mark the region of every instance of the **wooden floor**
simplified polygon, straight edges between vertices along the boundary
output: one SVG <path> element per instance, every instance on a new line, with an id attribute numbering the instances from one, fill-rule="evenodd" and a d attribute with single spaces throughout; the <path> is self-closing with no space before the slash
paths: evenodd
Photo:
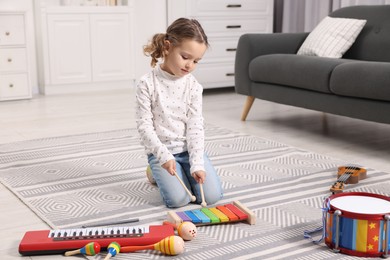
<path id="1" fill-rule="evenodd" d="M 281 105 L 260 100 L 256 100 L 245 122 L 239 121 L 246 97 L 235 94 L 233 89 L 221 89 L 217 90 L 205 91 L 204 100 L 204 114 L 206 123 L 217 125 L 234 130 L 275 140 L 293 146 L 319 153 L 348 160 L 352 163 L 356 163 L 369 167 L 382 170 L 390 173 L 390 125 L 375 123 L 342 117 Z M 135 127 L 134 112 L 134 95 L 133 90 L 117 90 L 117 91 L 82 94 L 51 96 L 36 96 L 32 100 L 0 102 L 0 143 L 11 142 L 39 138 L 102 131 Z M 0 206 L 1 210 L 0 219 L 0 259 L 12 260 L 22 258 L 18 253 L 18 244 L 24 233 L 29 230 L 49 228 L 8 190 L 0 184 Z M 63 259 L 63 256 L 38 256 L 24 259 Z"/>

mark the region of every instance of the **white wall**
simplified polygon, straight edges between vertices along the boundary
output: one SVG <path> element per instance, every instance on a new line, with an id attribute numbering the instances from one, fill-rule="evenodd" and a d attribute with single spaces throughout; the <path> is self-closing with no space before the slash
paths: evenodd
<path id="1" fill-rule="evenodd" d="M 166 1 L 158 0 L 136 0 L 135 3 L 135 51 L 134 49 L 135 57 L 135 74 L 137 79 L 151 70 L 150 64 L 151 58 L 147 57 L 143 54 L 143 46 L 151 39 L 154 34 L 159 33 L 165 33 L 167 25 L 167 20 Z"/>

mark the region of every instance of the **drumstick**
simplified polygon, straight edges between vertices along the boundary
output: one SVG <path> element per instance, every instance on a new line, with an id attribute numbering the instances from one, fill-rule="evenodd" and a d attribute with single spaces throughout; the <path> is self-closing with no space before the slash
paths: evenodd
<path id="1" fill-rule="evenodd" d="M 193 203 L 196 199 L 196 197 L 191 194 L 191 193 L 186 186 L 180 177 L 178 176 L 176 171 L 173 172 L 176 177 L 179 181 L 180 183 L 183 187 L 189 196 L 191 197 L 191 200 Z"/>
<path id="2" fill-rule="evenodd" d="M 121 248 L 121 252 L 126 253 L 133 252 L 141 250 L 146 250 L 148 249 L 153 250 L 157 250 L 167 255 L 177 255 L 183 253 L 185 248 L 184 246 L 184 242 L 182 238 L 178 236 L 170 236 L 165 238 L 159 242 L 156 243 L 151 245 L 137 246 L 125 246 Z"/>
<path id="3" fill-rule="evenodd" d="M 199 186 L 200 184 L 200 189 L 202 201 L 201 204 L 202 207 L 206 207 L 207 206 L 207 202 L 206 204 L 204 194 L 203 188 L 203 184 L 200 183 Z"/>

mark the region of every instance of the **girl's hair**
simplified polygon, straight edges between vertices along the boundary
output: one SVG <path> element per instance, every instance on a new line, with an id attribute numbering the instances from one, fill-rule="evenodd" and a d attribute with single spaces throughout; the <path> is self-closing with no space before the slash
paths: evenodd
<path id="1" fill-rule="evenodd" d="M 152 39 L 148 44 L 144 46 L 144 55 L 152 57 L 151 66 L 154 67 L 157 63 L 159 58 L 163 58 L 164 54 L 164 41 L 167 40 L 174 46 L 179 46 L 183 40 L 187 39 L 194 40 L 200 43 L 204 43 L 208 47 L 209 45 L 207 37 L 202 27 L 198 21 L 194 19 L 179 18 L 170 25 L 167 29 L 166 33 L 158 33 L 154 35 Z"/>

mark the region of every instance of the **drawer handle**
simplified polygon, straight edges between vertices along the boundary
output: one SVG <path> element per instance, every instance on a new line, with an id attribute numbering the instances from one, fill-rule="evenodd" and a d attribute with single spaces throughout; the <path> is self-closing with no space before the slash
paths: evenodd
<path id="1" fill-rule="evenodd" d="M 236 48 L 227 48 L 226 51 L 231 52 L 233 52 L 237 50 Z"/>
<path id="2" fill-rule="evenodd" d="M 14 86 L 14 84 L 10 83 L 9 86 L 11 88 L 15 87 Z"/>
<path id="3" fill-rule="evenodd" d="M 11 60 L 13 59 L 9 58 L 7 60 L 9 63 L 13 61 Z"/>
<path id="4" fill-rule="evenodd" d="M 232 73 L 226 73 L 226 76 L 234 76 L 236 74 Z"/>
<path id="5" fill-rule="evenodd" d="M 4 35 L 9 36 L 10 34 L 10 32 L 8 31 L 4 33 L 6 34 Z"/>
<path id="6" fill-rule="evenodd" d="M 241 4 L 230 4 L 226 6 L 228 7 L 226 8 L 241 8 Z"/>
<path id="7" fill-rule="evenodd" d="M 241 28 L 241 25 L 229 25 L 225 27 L 229 29 L 234 29 Z"/>

